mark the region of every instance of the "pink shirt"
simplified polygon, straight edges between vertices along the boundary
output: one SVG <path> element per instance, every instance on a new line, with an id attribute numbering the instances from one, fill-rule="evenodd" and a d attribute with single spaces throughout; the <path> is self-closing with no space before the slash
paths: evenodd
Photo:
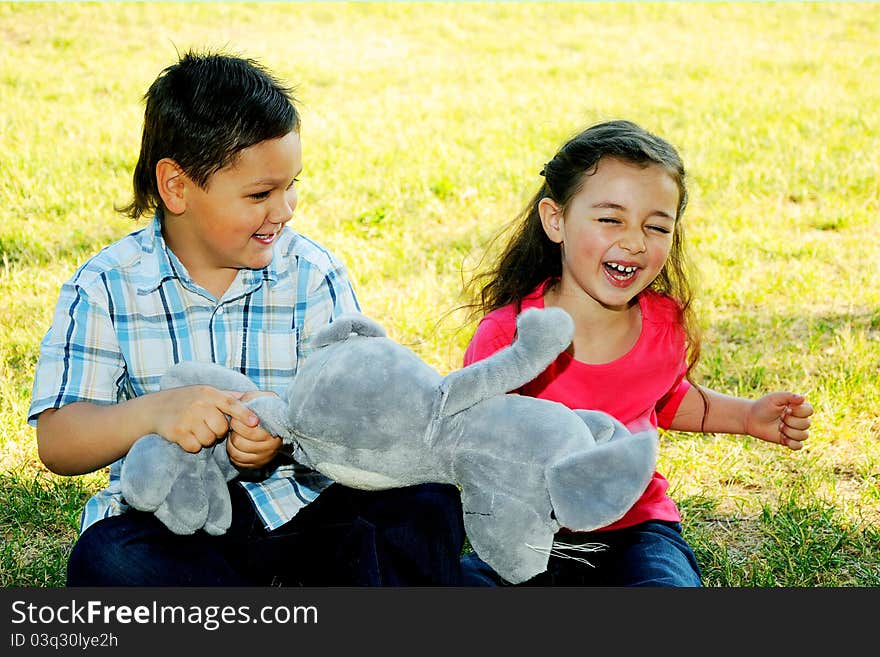
<path id="1" fill-rule="evenodd" d="M 678 319 L 678 305 L 670 298 L 648 290 L 638 296 L 642 319 L 641 335 L 630 351 L 614 361 L 601 364 L 585 364 L 564 352 L 539 376 L 520 390 L 522 394 L 558 402 L 572 409 L 593 409 L 603 411 L 615 417 L 633 431 L 645 430 L 646 426 L 668 428 L 690 384 L 684 378 L 686 371 L 685 335 Z M 464 365 L 481 360 L 512 343 L 515 336 L 516 306 L 512 303 L 487 314 L 481 321 L 465 353 Z M 660 473 L 655 472 L 643 495 L 621 519 L 603 529 L 618 529 L 650 520 L 680 521 L 681 517 L 673 500 L 667 496 L 668 482 Z M 521 301 L 522 310 L 544 307 L 543 293 L 548 280 Z"/>

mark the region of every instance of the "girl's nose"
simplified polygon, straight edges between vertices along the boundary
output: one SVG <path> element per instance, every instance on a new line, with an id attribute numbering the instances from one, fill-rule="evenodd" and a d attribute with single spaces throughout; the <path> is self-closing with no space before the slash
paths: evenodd
<path id="1" fill-rule="evenodd" d="M 623 249 L 631 253 L 640 253 L 646 251 L 646 244 L 644 236 L 641 230 L 631 230 L 626 232 L 619 241 L 619 246 Z"/>

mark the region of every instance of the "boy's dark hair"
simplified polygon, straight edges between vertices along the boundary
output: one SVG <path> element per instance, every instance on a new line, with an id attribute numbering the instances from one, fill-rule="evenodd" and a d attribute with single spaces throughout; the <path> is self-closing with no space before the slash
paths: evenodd
<path id="1" fill-rule="evenodd" d="M 163 158 L 172 158 L 194 182 L 204 187 L 213 173 L 233 162 L 240 151 L 263 141 L 282 137 L 300 128 L 300 119 L 292 92 L 255 60 L 218 53 L 200 53 L 189 51 L 180 57 L 179 61 L 163 70 L 144 95 L 146 104 L 140 154 L 133 176 L 133 201 L 119 210 L 136 219 L 161 206 L 156 177 L 156 164 Z"/>

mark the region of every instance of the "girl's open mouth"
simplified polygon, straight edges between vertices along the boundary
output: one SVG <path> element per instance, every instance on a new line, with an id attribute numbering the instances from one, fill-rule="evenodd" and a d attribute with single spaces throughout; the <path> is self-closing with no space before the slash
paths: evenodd
<path id="1" fill-rule="evenodd" d="M 614 285 L 624 287 L 630 283 L 635 277 L 639 271 L 639 267 L 628 265 L 623 265 L 619 263 L 611 262 L 607 262 L 603 264 L 606 275 L 610 282 Z"/>
<path id="2" fill-rule="evenodd" d="M 638 267 L 634 266 L 627 266 L 613 262 L 604 263 L 604 265 L 611 275 L 620 280 L 624 280 L 633 277 L 638 270 Z"/>

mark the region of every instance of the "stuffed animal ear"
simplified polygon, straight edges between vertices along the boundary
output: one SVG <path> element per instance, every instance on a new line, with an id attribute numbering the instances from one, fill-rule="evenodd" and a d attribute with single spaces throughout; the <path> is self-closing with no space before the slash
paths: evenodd
<path id="1" fill-rule="evenodd" d="M 610 440 L 594 448 L 575 452 L 548 466 L 546 472 L 547 487 L 556 517 L 563 526 L 573 530 L 588 531 L 605 526 L 621 518 L 641 496 L 651 479 L 655 467 L 657 455 L 657 434 L 651 430 L 618 440 Z"/>
<path id="2" fill-rule="evenodd" d="M 633 434 L 622 423 L 612 416 L 601 411 L 593 410 L 577 409 L 573 411 L 580 417 L 590 430 L 596 443 L 601 444 L 616 439 L 627 437 Z"/>
<path id="3" fill-rule="evenodd" d="M 315 334 L 309 342 L 309 348 L 316 349 L 348 339 L 353 334 L 368 337 L 385 337 L 386 333 L 383 327 L 373 320 L 358 313 L 347 313 L 339 316 Z"/>

